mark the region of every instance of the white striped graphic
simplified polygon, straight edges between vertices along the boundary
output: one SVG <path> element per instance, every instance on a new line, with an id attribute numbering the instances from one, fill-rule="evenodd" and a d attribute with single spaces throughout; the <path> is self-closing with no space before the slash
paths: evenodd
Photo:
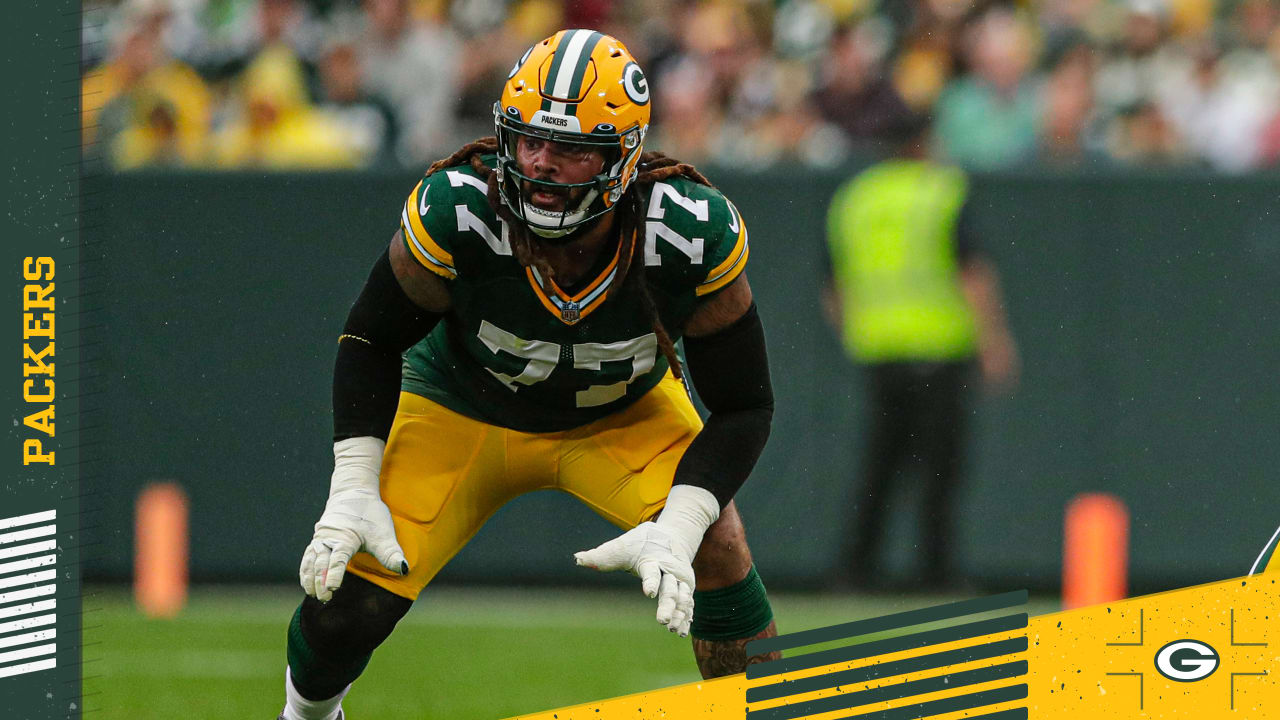
<path id="1" fill-rule="evenodd" d="M 56 616 L 51 614 L 2 623 L 0 623 L 0 634 L 20 631 L 42 626 L 54 624 L 56 620 Z"/>
<path id="2" fill-rule="evenodd" d="M 0 593 L 0 604 L 19 601 L 41 596 L 54 594 L 56 590 L 56 586 L 52 585 L 37 586 L 39 587 L 4 593 Z"/>
<path id="3" fill-rule="evenodd" d="M 4 519 L 0 519 L 0 529 L 5 529 L 18 526 L 50 521 L 56 518 L 56 510 L 47 511 Z"/>
<path id="4" fill-rule="evenodd" d="M 42 670 L 52 669 L 56 667 L 56 657 L 43 660 L 6 667 L 0 667 L 0 678 L 36 672 Z"/>
<path id="5" fill-rule="evenodd" d="M 32 600 L 56 594 L 57 571 L 53 568 L 57 562 L 56 523 L 56 510 L 50 510 L 0 520 L 0 529 L 22 528 L 0 534 L 0 559 L 7 560 L 0 563 L 0 588 L 16 588 L 0 593 L 0 618 L 14 618 L 0 622 L 0 648 L 14 648 L 0 653 L 0 678 L 31 673 L 56 667 L 56 658 L 52 657 L 32 661 L 28 659 L 55 654 L 57 645 L 48 641 L 56 640 L 56 599 Z M 51 523 L 34 527 L 24 527 L 38 523 Z M 36 538 L 48 538 L 25 543 Z"/>
<path id="6" fill-rule="evenodd" d="M 14 562 L 4 563 L 0 563 L 0 575 L 41 567 L 53 565 L 56 563 L 56 555 L 51 554 L 38 557 L 26 559 Z"/>
<path id="7" fill-rule="evenodd" d="M 0 534 L 0 544 L 4 544 L 53 535 L 56 533 L 56 525 L 50 525 L 37 528 L 8 533 Z"/>
<path id="8" fill-rule="evenodd" d="M 0 618 L 6 618 L 44 611 L 56 609 L 56 600 L 44 600 L 36 602 L 0 608 Z"/>
<path id="9" fill-rule="evenodd" d="M 0 559 L 2 559 L 52 550 L 56 550 L 56 539 L 47 540 L 18 546 L 10 548 L 0 548 Z"/>
<path id="10" fill-rule="evenodd" d="M 54 639 L 56 636 L 56 629 L 49 629 L 40 631 L 18 635 L 8 636 L 0 636 L 0 648 L 19 646 Z"/>
<path id="11" fill-rule="evenodd" d="M 567 97 L 575 70 L 587 39 L 593 34 L 591 30 L 575 30 L 567 42 L 565 53 L 552 87 L 551 96 L 558 98 L 563 98 Z M 548 112 L 560 115 L 567 115 L 567 103 L 553 101 Z"/>
<path id="12" fill-rule="evenodd" d="M 6 663 L 15 660 L 19 660 L 49 654 L 53 654 L 56 650 L 56 644 L 47 644 L 43 645 L 14 651 L 0 653 L 0 663 Z"/>
<path id="13" fill-rule="evenodd" d="M 56 571 L 51 570 L 29 573 L 21 575 L 6 577 L 0 577 L 0 588 L 9 587 L 56 580 Z"/>

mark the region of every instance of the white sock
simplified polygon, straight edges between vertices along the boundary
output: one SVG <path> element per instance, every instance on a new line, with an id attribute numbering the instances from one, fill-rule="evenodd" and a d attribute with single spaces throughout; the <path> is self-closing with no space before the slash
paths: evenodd
<path id="1" fill-rule="evenodd" d="M 341 707 L 341 701 L 350 689 L 349 685 L 332 698 L 316 701 L 306 699 L 301 696 L 292 683 L 291 672 L 287 666 L 286 671 L 286 704 L 283 714 L 284 720 L 337 720 Z"/>

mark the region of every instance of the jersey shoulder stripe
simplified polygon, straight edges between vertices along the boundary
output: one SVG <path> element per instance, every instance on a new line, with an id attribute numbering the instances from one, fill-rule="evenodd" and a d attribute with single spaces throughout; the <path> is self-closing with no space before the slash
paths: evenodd
<path id="1" fill-rule="evenodd" d="M 708 272 L 702 283 L 699 284 L 695 291 L 698 296 L 703 296 L 716 291 L 728 285 L 744 271 L 749 257 L 749 242 L 747 229 L 734 204 L 725 197 L 725 202 L 729 212 L 728 229 L 735 237 L 732 248 L 722 262 Z"/>
<path id="2" fill-rule="evenodd" d="M 487 197 L 488 183 L 468 164 L 443 169 L 423 178 L 409 195 L 402 208 L 401 219 L 405 244 L 420 265 L 447 279 L 453 279 L 473 266 L 478 251 L 486 247 L 499 255 L 510 255 L 506 238 L 507 232 L 489 206 Z M 494 156 L 484 156 L 483 161 Z"/>
<path id="3" fill-rule="evenodd" d="M 424 267 L 432 272 L 448 279 L 456 279 L 457 273 L 452 254 L 446 250 L 433 238 L 424 225 L 422 219 L 429 210 L 426 191 L 427 187 L 425 180 L 420 182 L 410 194 L 402 210 L 401 222 L 405 244 L 417 261 Z"/>
<path id="4" fill-rule="evenodd" d="M 684 177 L 676 177 L 653 183 L 649 190 L 645 223 L 646 265 L 659 268 L 659 272 L 680 287 L 691 289 L 701 299 L 731 284 L 743 271 L 749 256 L 748 237 L 741 215 L 731 201 L 718 190 Z"/>

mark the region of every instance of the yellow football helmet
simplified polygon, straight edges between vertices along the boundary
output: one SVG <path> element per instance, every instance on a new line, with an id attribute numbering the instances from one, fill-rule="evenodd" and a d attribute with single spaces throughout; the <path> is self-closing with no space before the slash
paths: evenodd
<path id="1" fill-rule="evenodd" d="M 644 74 L 630 52 L 615 38 L 590 29 L 563 30 L 529 48 L 512 69 L 494 111 L 498 151 L 498 179 L 502 202 L 536 234 L 550 238 L 561 237 L 614 209 L 633 180 L 650 120 L 650 93 Z M 606 156 L 603 171 L 588 183 L 558 183 L 533 178 L 521 173 L 516 160 L 516 144 L 520 134 L 558 142 L 593 146 Z M 561 191 L 584 187 L 588 190 L 578 205 L 556 213 L 534 206 L 521 188 L 524 182 Z"/>

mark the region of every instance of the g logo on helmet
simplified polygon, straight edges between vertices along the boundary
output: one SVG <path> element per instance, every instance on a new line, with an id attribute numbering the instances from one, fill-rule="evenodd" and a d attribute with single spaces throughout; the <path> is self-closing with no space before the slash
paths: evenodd
<path id="1" fill-rule="evenodd" d="M 650 94 L 646 79 L 638 64 L 631 62 L 626 65 L 622 74 L 622 78 L 624 89 L 630 99 L 637 105 L 644 105 L 650 100 Z"/>
<path id="2" fill-rule="evenodd" d="M 1179 682 L 1192 682 L 1208 678 L 1220 665 L 1220 658 L 1216 650 L 1207 644 L 1196 640 L 1187 639 L 1170 642 L 1159 649 L 1155 657 L 1156 669 L 1166 678 Z"/>

